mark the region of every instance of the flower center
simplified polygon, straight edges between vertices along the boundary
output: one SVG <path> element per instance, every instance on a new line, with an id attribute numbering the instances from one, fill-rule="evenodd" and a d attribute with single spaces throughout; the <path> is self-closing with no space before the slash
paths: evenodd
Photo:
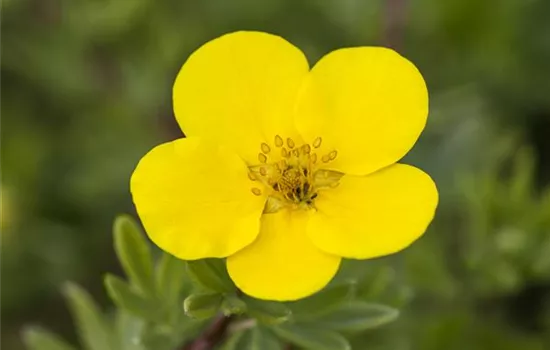
<path id="1" fill-rule="evenodd" d="M 265 192 L 269 195 L 264 212 L 275 212 L 285 206 L 297 209 L 305 209 L 313 207 L 319 191 L 323 189 L 336 187 L 342 174 L 337 172 L 322 169 L 322 166 L 327 164 L 336 159 L 338 154 L 335 149 L 319 157 L 317 152 L 322 143 L 322 138 L 318 137 L 310 144 L 297 145 L 293 139 L 287 137 L 286 141 L 277 134 L 272 145 L 263 142 L 260 147 L 261 151 L 258 155 L 259 164 L 249 167 L 249 178 L 253 181 L 257 181 L 263 184 L 263 189 L 259 187 L 252 187 L 252 193 L 259 196 Z"/>

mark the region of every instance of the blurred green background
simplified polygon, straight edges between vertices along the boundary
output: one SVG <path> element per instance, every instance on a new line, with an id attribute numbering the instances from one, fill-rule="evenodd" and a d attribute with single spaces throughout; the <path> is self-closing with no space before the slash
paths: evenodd
<path id="1" fill-rule="evenodd" d="M 129 176 L 139 158 L 154 145 L 181 136 L 171 110 L 171 89 L 176 73 L 189 54 L 203 43 L 223 33 L 243 29 L 269 31 L 283 36 L 304 50 L 312 64 L 331 49 L 361 45 L 391 45 L 415 63 L 424 75 L 431 93 L 431 111 L 427 129 L 406 161 L 421 167 L 435 178 L 442 197 L 436 218 L 426 235 L 403 254 L 370 262 L 350 263 L 350 270 L 372 284 L 374 278 L 391 278 L 396 285 L 394 296 L 403 302 L 403 316 L 393 326 L 355 338 L 355 349 L 456 349 L 537 350 L 550 349 L 550 1 L 544 0 L 371 0 L 264 0 L 164 0 L 2 0 L 2 46 L 1 155 L 2 165 L 1 344 L 3 349 L 22 349 L 20 334 L 23 325 L 37 322 L 74 340 L 74 329 L 59 290 L 63 281 L 74 280 L 88 288 L 103 305 L 108 305 L 101 283 L 104 272 L 120 270 L 112 249 L 111 223 L 117 213 L 134 211 L 128 189 Z M 374 277 L 372 271 L 386 271 Z"/>

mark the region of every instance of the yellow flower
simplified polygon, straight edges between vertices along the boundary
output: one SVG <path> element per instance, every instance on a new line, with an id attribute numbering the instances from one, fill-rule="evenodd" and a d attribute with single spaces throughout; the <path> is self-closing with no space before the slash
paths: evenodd
<path id="1" fill-rule="evenodd" d="M 426 123 L 428 111 L 428 94 L 423 78 L 413 64 L 392 50 L 378 47 L 361 47 L 336 50 L 322 58 L 311 70 L 303 53 L 281 37 L 259 32 L 235 32 L 212 40 L 193 53 L 179 72 L 173 89 L 174 109 L 177 120 L 187 137 L 157 146 L 141 159 L 131 178 L 131 190 L 137 211 L 150 238 L 162 249 L 182 259 L 189 260 L 211 257 L 227 258 L 228 272 L 237 286 L 247 294 L 261 299 L 294 300 L 308 296 L 323 288 L 337 272 L 341 258 L 366 259 L 387 255 L 402 250 L 423 234 L 433 217 L 438 200 L 437 188 L 429 176 L 415 167 L 396 163 L 412 148 Z"/>

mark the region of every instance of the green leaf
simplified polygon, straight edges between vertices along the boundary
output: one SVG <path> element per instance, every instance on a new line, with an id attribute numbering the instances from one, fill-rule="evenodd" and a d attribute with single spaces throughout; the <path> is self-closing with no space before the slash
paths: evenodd
<path id="1" fill-rule="evenodd" d="M 222 349 L 225 350 L 282 350 L 282 347 L 278 339 L 267 330 L 259 327 L 253 327 L 255 328 L 248 329 L 242 332 L 234 334 L 226 343 Z"/>
<path id="2" fill-rule="evenodd" d="M 286 303 L 291 309 L 295 319 L 308 319 L 315 318 L 317 315 L 325 313 L 337 307 L 347 300 L 351 296 L 352 288 L 352 284 L 342 284 L 340 285 L 330 286 L 308 298 L 293 302 Z"/>
<path id="3" fill-rule="evenodd" d="M 134 315 L 151 321 L 161 321 L 160 316 L 160 309 L 154 300 L 144 298 L 133 290 L 129 284 L 116 276 L 108 274 L 105 278 L 104 283 L 109 296 L 117 306 L 124 310 L 125 310 Z"/>
<path id="4" fill-rule="evenodd" d="M 165 326 L 151 326 L 146 328 L 142 334 L 141 341 L 143 344 L 145 349 L 150 350 L 172 350 L 176 348 L 176 345 L 174 339 L 174 330 Z"/>
<path id="5" fill-rule="evenodd" d="M 65 342 L 65 341 L 55 334 L 43 329 L 34 327 L 31 327 L 24 330 L 22 337 L 25 345 L 29 350 L 74 350 L 75 348 Z"/>
<path id="6" fill-rule="evenodd" d="M 229 277 L 223 260 L 219 259 L 200 259 L 202 260 L 187 261 L 188 272 L 192 280 L 205 289 L 216 292 L 225 293 L 229 293 L 235 291 L 235 286 Z"/>
<path id="7" fill-rule="evenodd" d="M 374 271 L 372 275 L 362 281 L 359 286 L 359 292 L 362 298 L 367 299 L 379 299 L 385 292 L 391 284 L 394 279 L 395 279 L 396 273 L 394 268 L 390 266 L 380 266 Z"/>
<path id="8" fill-rule="evenodd" d="M 192 294 L 185 299 L 184 304 L 184 308 L 185 314 L 192 318 L 199 319 L 203 319 L 210 318 L 217 314 L 221 305 L 222 301 L 222 294 Z"/>
<path id="9" fill-rule="evenodd" d="M 225 315 L 228 316 L 234 314 L 242 314 L 246 312 L 247 308 L 246 303 L 242 300 L 235 294 L 229 294 L 225 295 L 222 303 L 222 309 Z"/>
<path id="10" fill-rule="evenodd" d="M 153 268 L 151 255 L 148 243 L 143 233 L 133 219 L 127 215 L 123 215 L 116 218 L 114 225 L 114 242 L 117 255 L 122 265 L 132 284 L 146 295 L 154 295 Z"/>
<path id="11" fill-rule="evenodd" d="M 115 322 L 117 331 L 119 348 L 117 349 L 124 350 L 146 350 L 139 340 L 145 327 L 145 321 L 142 319 L 132 315 L 125 311 L 119 309 L 116 313 L 116 317 Z"/>
<path id="12" fill-rule="evenodd" d="M 109 331 L 108 326 L 95 303 L 89 294 L 76 284 L 68 283 L 64 287 L 64 293 L 69 302 L 69 305 L 77 326 L 82 345 L 85 349 L 92 350 L 106 350 L 111 349 L 115 350 L 112 344 L 113 336 Z"/>
<path id="13" fill-rule="evenodd" d="M 244 332 L 237 332 L 230 335 L 221 348 L 221 350 L 239 350 L 240 343 L 241 339 L 245 336 L 246 331 L 242 331 Z"/>
<path id="14" fill-rule="evenodd" d="M 275 324 L 280 324 L 287 321 L 292 314 L 291 310 L 284 304 L 279 302 L 259 300 L 244 296 L 243 299 L 246 303 L 249 315 L 257 319 L 261 323 L 274 325 Z"/>
<path id="15" fill-rule="evenodd" d="M 351 350 L 350 345 L 346 338 L 336 332 L 324 330 L 319 328 L 308 328 L 302 325 L 291 324 L 287 324 L 273 327 L 273 331 L 282 338 L 294 344 L 306 349 L 317 350 Z"/>
<path id="16" fill-rule="evenodd" d="M 180 302 L 179 299 L 181 293 L 186 279 L 186 265 L 184 261 L 176 258 L 167 253 L 163 253 L 157 266 L 156 279 L 157 293 L 165 304 L 170 306 Z"/>
<path id="17" fill-rule="evenodd" d="M 391 307 L 385 305 L 369 303 L 359 301 L 355 301 L 343 305 L 330 313 L 325 315 L 317 320 L 315 324 L 321 327 L 339 331 L 361 331 L 382 326 L 395 320 L 399 315 L 399 311 Z"/>

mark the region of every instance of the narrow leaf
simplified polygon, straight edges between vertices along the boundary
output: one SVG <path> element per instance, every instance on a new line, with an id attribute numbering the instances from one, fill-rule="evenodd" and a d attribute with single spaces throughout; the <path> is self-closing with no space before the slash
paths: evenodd
<path id="1" fill-rule="evenodd" d="M 172 334 L 156 327 L 148 327 L 142 334 L 141 342 L 143 343 L 145 349 L 150 350 L 172 350 L 176 348 L 173 338 Z"/>
<path id="2" fill-rule="evenodd" d="M 160 310 L 154 300 L 144 298 L 133 290 L 130 285 L 123 280 L 113 275 L 108 274 L 105 278 L 104 283 L 109 296 L 117 306 L 124 310 L 125 310 L 134 315 L 150 321 L 160 320 Z"/>
<path id="3" fill-rule="evenodd" d="M 282 350 L 282 346 L 278 338 L 267 329 L 260 326 L 258 326 L 250 330 L 251 334 L 251 343 L 249 347 L 243 349 L 252 350 Z"/>
<path id="4" fill-rule="evenodd" d="M 221 348 L 221 350 L 239 350 L 239 343 L 241 339 L 245 334 L 244 330 L 243 332 L 236 332 L 232 334 L 230 334 L 225 342 Z"/>
<path id="5" fill-rule="evenodd" d="M 154 295 L 153 270 L 153 265 L 149 246 L 143 233 L 133 219 L 127 215 L 123 215 L 116 218 L 114 225 L 114 242 L 117 255 L 125 271 L 133 285 L 147 295 Z"/>
<path id="6" fill-rule="evenodd" d="M 294 324 L 292 325 L 287 324 L 274 327 L 273 330 L 277 335 L 286 340 L 305 349 L 316 350 L 351 350 L 350 345 L 346 338 L 336 332 L 324 330 L 320 328 L 308 328 Z"/>
<path id="7" fill-rule="evenodd" d="M 64 288 L 64 293 L 68 300 L 71 311 L 75 320 L 82 345 L 85 349 L 92 350 L 106 350 L 111 349 L 115 350 L 112 345 L 113 336 L 110 334 L 108 326 L 102 316 L 96 304 L 88 293 L 76 284 L 67 283 Z"/>
<path id="8" fill-rule="evenodd" d="M 359 301 L 355 301 L 343 305 L 332 312 L 315 321 L 321 327 L 339 331 L 361 331 L 382 326 L 395 320 L 399 315 L 399 311 L 391 307 L 385 305 L 369 303 Z"/>
<path id="9" fill-rule="evenodd" d="M 334 286 L 330 286 L 310 297 L 294 302 L 286 303 L 291 309 L 295 319 L 309 319 L 316 318 L 317 315 L 325 313 L 337 307 L 346 301 L 351 296 L 352 286 L 351 284 L 342 284 Z"/>
<path id="10" fill-rule="evenodd" d="M 76 349 L 67 343 L 57 335 L 46 330 L 40 328 L 32 327 L 24 330 L 22 337 L 25 345 L 29 350 L 73 350 Z"/>
<path id="11" fill-rule="evenodd" d="M 228 316 L 234 314 L 242 314 L 247 311 L 247 306 L 245 302 L 238 297 L 237 295 L 233 294 L 224 295 L 224 299 L 222 303 L 222 309 L 225 315 Z"/>
<path id="12" fill-rule="evenodd" d="M 179 298 L 184 286 L 185 280 L 187 278 L 186 273 L 186 265 L 184 261 L 176 258 L 167 253 L 163 253 L 162 257 L 161 257 L 157 266 L 156 279 L 157 293 L 165 304 L 170 306 L 180 302 Z"/>
<path id="13" fill-rule="evenodd" d="M 193 294 L 185 299 L 184 304 L 184 310 L 186 314 L 190 317 L 197 319 L 204 319 L 212 317 L 218 312 L 222 302 L 222 294 Z"/>
<path id="14" fill-rule="evenodd" d="M 140 338 L 145 326 L 145 321 L 142 319 L 132 315 L 126 311 L 118 309 L 116 315 L 116 320 L 115 322 L 117 331 L 118 345 L 118 349 L 123 350 L 146 350 L 141 343 Z"/>
<path id="15" fill-rule="evenodd" d="M 244 296 L 243 299 L 247 305 L 248 313 L 251 316 L 255 318 L 260 322 L 273 325 L 282 323 L 287 321 L 290 317 L 292 313 L 290 309 L 284 304 L 279 302 L 259 300 Z"/>
<path id="16" fill-rule="evenodd" d="M 278 339 L 267 330 L 261 328 L 255 327 L 236 334 L 230 337 L 222 349 L 225 350 L 282 350 L 282 347 Z"/>
<path id="17" fill-rule="evenodd" d="M 187 262 L 188 273 L 193 281 L 203 288 L 214 292 L 227 293 L 235 291 L 235 286 L 229 277 L 223 260 L 219 259 L 200 259 L 202 260 L 188 261 Z"/>

